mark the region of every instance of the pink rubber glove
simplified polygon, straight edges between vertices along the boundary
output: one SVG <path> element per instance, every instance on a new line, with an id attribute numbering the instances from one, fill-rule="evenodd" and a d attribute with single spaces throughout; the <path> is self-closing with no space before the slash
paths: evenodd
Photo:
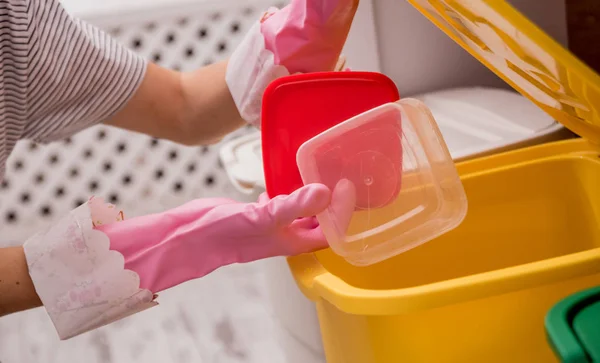
<path id="1" fill-rule="evenodd" d="M 137 272 L 140 278 L 140 287 L 156 293 L 189 280 L 201 277 L 224 265 L 248 262 L 275 256 L 288 256 L 315 251 L 328 246 L 314 216 L 327 208 L 331 199 L 331 192 L 325 185 L 311 183 L 288 196 L 279 196 L 270 200 L 264 194 L 257 203 L 246 204 L 227 199 L 199 199 L 162 213 L 135 218 L 96 227 L 110 238 L 110 248 L 121 253 L 125 259 L 125 268 Z"/>
<path id="2" fill-rule="evenodd" d="M 282 9 L 269 9 L 251 29 L 229 59 L 226 75 L 226 82 L 240 114 L 247 122 L 260 128 L 260 120 L 262 97 L 267 86 L 275 79 L 292 74 L 335 70 L 347 37 L 358 6 L 358 0 L 291 0 L 290 4 Z"/>
<path id="3" fill-rule="evenodd" d="M 286 67 L 290 74 L 333 70 L 337 62 L 349 32 L 355 14 L 358 7 L 358 0 L 292 0 L 290 4 L 280 10 L 273 10 L 266 13 L 261 22 L 261 29 L 265 42 L 265 48 L 274 54 L 274 64 Z"/>

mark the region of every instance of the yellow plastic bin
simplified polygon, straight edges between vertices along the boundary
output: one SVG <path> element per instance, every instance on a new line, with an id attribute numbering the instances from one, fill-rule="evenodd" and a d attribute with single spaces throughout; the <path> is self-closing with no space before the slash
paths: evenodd
<path id="1" fill-rule="evenodd" d="M 600 78 L 506 3 L 499 0 L 408 0 L 466 49 L 522 93 L 583 138 L 541 145 L 462 163 L 457 166 L 469 200 L 469 211 L 462 225 L 449 233 L 401 255 L 369 267 L 354 267 L 330 250 L 288 259 L 296 281 L 305 295 L 316 302 L 326 355 L 328 363 L 447 362 L 557 362 L 545 338 L 544 321 L 546 312 L 561 299 L 580 290 L 600 284 Z"/>

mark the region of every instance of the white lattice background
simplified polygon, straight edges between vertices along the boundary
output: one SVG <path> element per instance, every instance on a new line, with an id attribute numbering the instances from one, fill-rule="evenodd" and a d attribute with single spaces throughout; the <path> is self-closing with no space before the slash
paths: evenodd
<path id="1" fill-rule="evenodd" d="M 194 147 L 187 147 L 106 126 L 96 126 L 64 141 L 45 146 L 24 142 L 19 143 L 8 161 L 6 177 L 0 188 L 0 221 L 3 243 L 20 243 L 33 232 L 40 229 L 87 199 L 91 195 L 101 196 L 123 207 L 128 216 L 157 211 L 172 207 L 194 198 L 210 196 L 229 196 L 238 199 L 242 198 L 229 183 L 218 159 L 219 145 Z M 283 6 L 282 1 L 227 1 L 221 0 L 125 15 L 100 17 L 89 21 L 108 31 L 123 43 L 153 61 L 170 68 L 182 70 L 191 70 L 224 58 L 229 55 L 261 12 L 270 6 Z M 240 130 L 237 135 L 248 131 Z"/>

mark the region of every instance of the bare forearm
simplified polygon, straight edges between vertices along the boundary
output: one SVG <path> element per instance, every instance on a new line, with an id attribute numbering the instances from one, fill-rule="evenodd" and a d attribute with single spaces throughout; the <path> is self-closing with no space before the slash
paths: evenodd
<path id="1" fill-rule="evenodd" d="M 182 73 L 169 70 L 153 64 L 149 64 L 144 80 L 132 98 L 122 111 L 106 122 L 111 125 L 188 145 L 211 143 L 217 141 L 230 132 L 242 126 L 244 122 L 238 112 L 225 81 L 227 62 L 223 61 L 189 73 Z"/>
<path id="2" fill-rule="evenodd" d="M 0 316 L 41 306 L 42 304 L 36 292 L 32 281 L 29 274 L 24 252 L 22 247 L 12 247 L 10 248 L 4 248 L 0 249 Z"/>
<path id="3" fill-rule="evenodd" d="M 243 126 L 245 122 L 240 115 L 225 80 L 227 62 L 223 61 L 182 75 L 183 89 L 190 111 L 185 118 L 186 132 L 190 135 L 195 136 L 206 135 L 204 140 L 210 142 L 218 141 L 227 134 Z"/>

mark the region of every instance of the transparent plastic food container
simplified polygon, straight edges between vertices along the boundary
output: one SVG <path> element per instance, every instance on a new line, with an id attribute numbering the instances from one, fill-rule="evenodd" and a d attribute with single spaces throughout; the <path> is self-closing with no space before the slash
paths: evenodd
<path id="1" fill-rule="evenodd" d="M 333 251 L 355 266 L 365 266 L 377 263 L 420 245 L 457 227 L 465 217 L 467 210 L 467 199 L 461 182 L 449 152 L 434 119 L 426 106 L 416 99 L 405 99 L 392 103 L 388 103 L 356 116 L 321 133 L 302 144 L 297 153 L 297 164 L 304 184 L 323 183 L 333 191 L 331 206 L 316 217 Z"/>

